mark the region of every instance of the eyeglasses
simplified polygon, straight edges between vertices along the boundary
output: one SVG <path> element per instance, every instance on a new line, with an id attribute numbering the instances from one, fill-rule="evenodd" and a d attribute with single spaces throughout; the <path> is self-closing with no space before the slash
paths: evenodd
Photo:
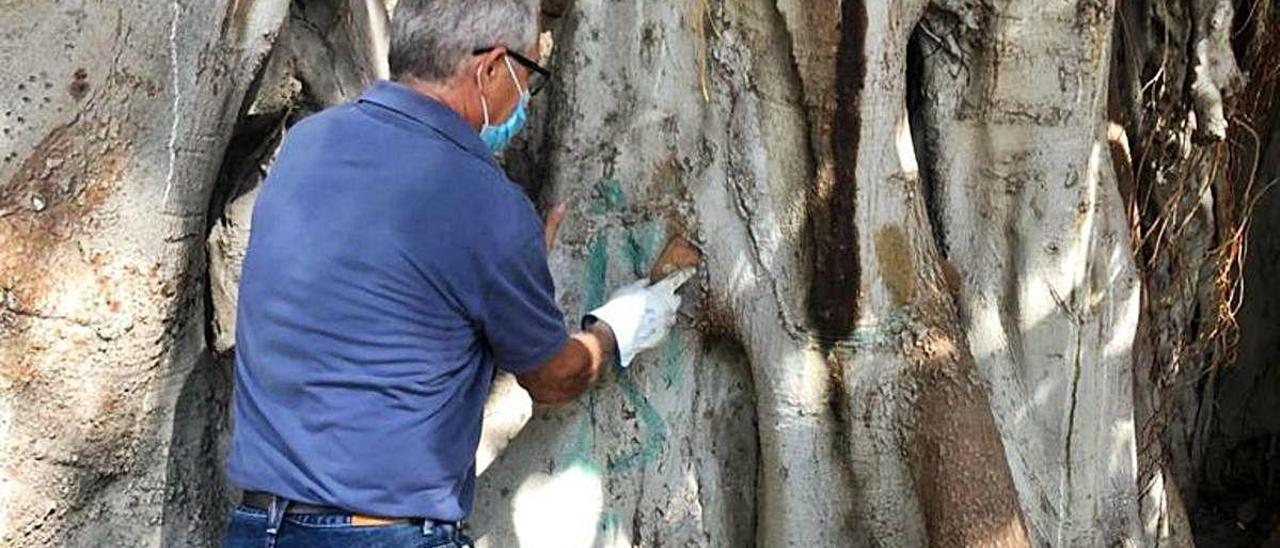
<path id="1" fill-rule="evenodd" d="M 536 62 L 512 50 L 508 49 L 506 53 L 508 56 L 530 71 L 529 85 L 529 89 L 531 96 L 536 96 L 543 90 L 550 80 L 552 75 L 551 71 L 543 67 Z M 472 55 L 483 55 L 498 49 L 498 46 L 490 47 L 473 50 Z"/>

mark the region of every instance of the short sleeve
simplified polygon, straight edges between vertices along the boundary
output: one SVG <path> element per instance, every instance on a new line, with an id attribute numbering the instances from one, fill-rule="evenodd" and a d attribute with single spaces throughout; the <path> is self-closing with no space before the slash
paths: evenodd
<path id="1" fill-rule="evenodd" d="M 531 371 L 546 363 L 560 351 L 568 338 L 562 313 L 555 299 L 555 289 L 541 238 L 524 238 L 526 243 L 508 248 L 505 257 L 483 268 L 482 299 L 478 316 L 484 335 L 494 354 L 498 367 L 515 375 Z"/>

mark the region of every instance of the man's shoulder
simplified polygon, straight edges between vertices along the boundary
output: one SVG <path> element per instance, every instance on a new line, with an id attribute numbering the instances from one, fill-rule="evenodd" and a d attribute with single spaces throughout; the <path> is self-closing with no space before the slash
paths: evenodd
<path id="1" fill-rule="evenodd" d="M 290 136 L 308 136 L 335 126 L 352 126 L 365 125 L 370 122 L 358 115 L 355 102 L 349 102 L 332 106 L 306 116 L 294 124 L 289 129 Z"/>
<path id="2" fill-rule="evenodd" d="M 377 151 L 395 154 L 394 145 L 404 143 L 406 147 L 439 140 L 432 132 L 419 130 L 399 124 L 389 117 L 380 116 L 378 112 L 362 107 L 358 100 L 329 107 L 308 116 L 299 121 L 289 129 L 289 138 L 298 141 L 339 140 L 346 146 L 377 145 Z"/>
<path id="3" fill-rule="evenodd" d="M 473 227 L 477 236 L 484 237 L 487 232 L 492 237 L 502 237 L 511 235 L 505 228 L 515 225 L 527 225 L 531 219 L 536 221 L 537 215 L 532 203 L 522 190 L 497 169 L 464 160 L 451 167 L 434 170 L 426 176 L 431 178 L 430 185 L 434 187 L 444 187 L 443 198 L 437 207 L 450 208 L 449 216 Z"/>
<path id="4" fill-rule="evenodd" d="M 286 148 L 302 146 L 332 159 L 356 155 L 369 160 L 384 158 L 399 171 L 426 178 L 473 179 L 490 183 L 505 180 L 505 175 L 492 163 L 474 155 L 429 125 L 420 124 L 377 106 L 354 101 L 325 109 L 300 121 L 291 128 L 286 139 Z"/>
<path id="5" fill-rule="evenodd" d="M 409 216 L 415 223 L 447 223 L 468 226 L 465 237 L 486 240 L 513 237 L 512 230 L 525 231 L 531 222 L 538 227 L 536 210 L 522 188 L 510 180 L 500 166 L 490 159 L 482 158 L 425 125 L 417 125 L 375 105 L 366 107 L 354 102 L 327 109 L 302 120 L 291 129 L 282 157 L 289 157 L 275 172 L 305 173 L 307 181 L 323 178 L 349 179 L 356 169 L 361 177 L 374 178 L 411 210 Z"/>
<path id="6" fill-rule="evenodd" d="M 425 183 L 432 194 L 420 202 L 428 205 L 416 214 L 430 225 L 446 227 L 455 244 L 471 250 L 477 258 L 494 259 L 508 254 L 508 249 L 522 245 L 529 238 L 541 238 L 541 224 L 533 204 L 520 188 L 494 168 L 478 165 L 469 165 L 436 170 Z"/>

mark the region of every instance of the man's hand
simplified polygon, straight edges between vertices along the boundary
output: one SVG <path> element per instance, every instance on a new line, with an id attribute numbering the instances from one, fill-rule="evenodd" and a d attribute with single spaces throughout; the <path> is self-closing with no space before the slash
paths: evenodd
<path id="1" fill-rule="evenodd" d="M 605 363 L 613 363 L 615 352 L 625 368 L 637 353 L 657 346 L 666 335 L 675 320 L 681 298 L 675 293 L 694 273 L 694 268 L 687 268 L 651 286 L 646 278 L 616 291 L 613 299 L 584 319 L 584 329 L 573 336 L 555 356 L 540 368 L 517 376 L 518 383 L 527 390 L 534 401 L 546 404 L 566 403 L 585 392 L 598 378 Z"/>
<path id="2" fill-rule="evenodd" d="M 675 322 L 681 299 L 675 292 L 696 272 L 694 268 L 687 268 L 651 285 L 646 278 L 617 290 L 605 305 L 591 312 L 583 322 L 588 325 L 597 320 L 609 325 L 617 345 L 618 358 L 623 368 L 628 367 L 635 355 L 657 346 L 666 336 L 670 328 Z"/>
<path id="3" fill-rule="evenodd" d="M 604 323 L 600 322 L 574 334 L 555 357 L 538 369 L 517 376 L 518 383 L 528 391 L 533 401 L 544 404 L 559 404 L 569 402 L 587 390 L 598 378 L 601 370 L 606 363 L 612 363 L 615 344 L 612 333 Z"/>
<path id="4" fill-rule="evenodd" d="M 552 252 L 555 246 L 557 234 L 561 224 L 567 215 L 567 207 L 563 204 L 558 204 L 551 209 L 547 216 L 545 221 L 544 232 L 546 251 L 548 255 Z"/>

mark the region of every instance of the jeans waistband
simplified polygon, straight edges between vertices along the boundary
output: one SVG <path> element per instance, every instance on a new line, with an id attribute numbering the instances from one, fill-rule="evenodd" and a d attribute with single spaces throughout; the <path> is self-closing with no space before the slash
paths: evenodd
<path id="1" fill-rule="evenodd" d="M 462 529 L 462 523 L 424 518 L 388 518 L 368 516 L 333 506 L 316 505 L 292 501 L 288 501 L 283 514 L 290 515 L 306 514 L 321 515 L 344 515 L 351 516 L 355 522 L 365 521 L 383 524 L 394 523 L 403 523 L 444 526 L 458 529 Z M 244 491 L 241 497 L 241 505 L 265 511 L 270 509 L 273 498 L 278 498 L 270 493 L 255 491 Z"/>

